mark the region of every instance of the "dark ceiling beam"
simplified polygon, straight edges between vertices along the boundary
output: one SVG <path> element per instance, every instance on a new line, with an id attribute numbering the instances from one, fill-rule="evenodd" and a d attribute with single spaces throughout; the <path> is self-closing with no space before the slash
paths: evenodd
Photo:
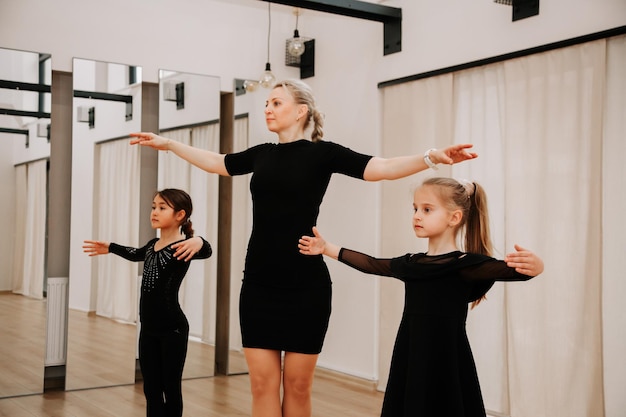
<path id="1" fill-rule="evenodd" d="M 0 88 L 7 89 L 27 91 L 31 91 L 47 93 L 51 93 L 51 87 L 50 85 L 30 83 L 21 82 L 5 80 L 0 80 Z"/>
<path id="2" fill-rule="evenodd" d="M 0 108 L 0 115 L 18 116 L 23 117 L 46 118 L 46 119 L 50 118 L 50 113 L 37 111 L 30 111 L 11 109 L 4 108 Z"/>
<path id="3" fill-rule="evenodd" d="M 384 23 L 384 55 L 401 51 L 402 44 L 401 33 L 402 9 L 362 1 L 350 0 L 261 0 L 267 2 L 285 5 L 351 17 L 380 22 Z"/>
<path id="4" fill-rule="evenodd" d="M 27 138 L 29 134 L 29 130 L 21 129 L 16 129 L 6 128 L 0 127 L 0 133 L 18 134 L 27 136 Z"/>
<path id="5" fill-rule="evenodd" d="M 108 93 L 91 91 L 74 90 L 74 97 L 92 99 L 102 100 L 123 102 L 128 103 L 132 103 L 133 99 L 131 95 L 124 95 Z"/>

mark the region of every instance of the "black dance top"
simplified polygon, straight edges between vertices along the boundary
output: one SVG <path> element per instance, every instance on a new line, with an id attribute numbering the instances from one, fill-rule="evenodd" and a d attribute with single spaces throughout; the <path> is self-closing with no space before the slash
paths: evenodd
<path id="1" fill-rule="evenodd" d="M 246 258 L 244 279 L 252 282 L 279 287 L 301 287 L 329 286 L 330 282 L 328 271 L 321 255 L 311 256 L 299 254 L 298 243 L 300 236 L 312 234 L 312 227 L 316 225 L 319 209 L 333 172 L 361 179 L 371 156 L 358 153 L 336 143 L 324 141 L 314 142 L 302 139 L 291 143 L 267 143 L 251 147 L 243 152 L 225 155 L 225 165 L 230 175 L 253 173 L 250 186 L 253 205 L 253 225 Z"/>
<path id="2" fill-rule="evenodd" d="M 532 278 L 517 272 L 503 261 L 482 255 L 465 253 L 457 251 L 442 255 L 411 254 L 391 259 L 380 259 L 347 249 L 341 249 L 339 255 L 340 261 L 362 272 L 398 278 L 405 283 L 405 305 L 394 348 L 388 383 L 383 404 L 382 417 L 430 417 L 434 416 L 459 417 L 485 417 L 485 411 L 473 357 L 466 333 L 465 325 L 469 303 L 482 297 L 496 281 L 523 281 Z"/>
<path id="3" fill-rule="evenodd" d="M 109 252 L 135 262 L 144 261 L 139 311 L 142 329 L 153 331 L 177 329 L 182 323 L 186 323 L 186 318 L 180 306 L 178 299 L 178 291 L 184 277 L 189 268 L 190 263 L 183 260 L 179 260 L 174 257 L 175 250 L 169 245 L 155 252 L 154 246 L 159 238 L 154 238 L 141 248 L 135 248 L 123 246 L 113 243 L 109 244 Z M 210 257 L 212 253 L 211 245 L 203 239 L 203 245 L 200 251 L 194 255 L 192 259 L 205 259 Z"/>

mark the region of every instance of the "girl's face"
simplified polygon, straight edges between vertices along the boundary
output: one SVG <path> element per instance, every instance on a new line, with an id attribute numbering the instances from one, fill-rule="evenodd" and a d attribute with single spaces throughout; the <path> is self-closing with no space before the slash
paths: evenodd
<path id="1" fill-rule="evenodd" d="M 151 214 L 151 225 L 153 229 L 161 228 L 159 229 L 178 228 L 180 223 L 184 217 L 184 211 L 182 210 L 176 212 L 158 193 L 153 200 Z"/>
<path id="2" fill-rule="evenodd" d="M 269 131 L 278 133 L 292 127 L 298 123 L 297 121 L 299 108 L 304 105 L 297 105 L 292 97 L 284 87 L 278 86 L 272 90 L 266 103 L 265 112 L 266 124 Z"/>
<path id="3" fill-rule="evenodd" d="M 422 238 L 430 238 L 439 236 L 452 227 L 458 225 L 458 210 L 453 212 L 447 209 L 441 200 L 438 193 L 436 193 L 433 186 L 421 186 L 415 190 L 413 206 L 414 210 L 413 221 L 413 226 L 416 236 Z"/>

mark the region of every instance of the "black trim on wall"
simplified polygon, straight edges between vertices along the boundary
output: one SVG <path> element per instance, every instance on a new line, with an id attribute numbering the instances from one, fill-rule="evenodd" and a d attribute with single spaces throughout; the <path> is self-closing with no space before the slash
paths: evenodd
<path id="1" fill-rule="evenodd" d="M 606 38 L 626 34 L 626 26 L 619 27 L 599 32 L 544 45 L 488 58 L 426 72 L 382 82 L 378 83 L 378 88 L 382 88 L 422 79 L 445 74 L 457 71 L 468 69 L 530 55 L 538 53 L 544 52 Z"/>
<path id="2" fill-rule="evenodd" d="M 356 18 L 379 22 L 383 23 L 383 32 L 384 40 L 383 51 L 384 55 L 400 52 L 402 48 L 402 9 L 364 1 L 352 0 L 261 0 L 267 2 L 296 7 Z"/>
<path id="3" fill-rule="evenodd" d="M 191 129 L 197 127 L 207 126 L 219 123 L 219 119 L 216 119 L 208 121 L 189 124 L 159 129 L 159 133 L 164 133 L 168 132 L 187 128 Z"/>

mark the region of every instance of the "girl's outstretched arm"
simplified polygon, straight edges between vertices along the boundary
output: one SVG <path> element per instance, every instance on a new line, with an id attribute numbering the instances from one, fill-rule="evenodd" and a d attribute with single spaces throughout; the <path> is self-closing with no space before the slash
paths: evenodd
<path id="1" fill-rule="evenodd" d="M 110 242 L 98 241 L 89 240 L 85 240 L 83 246 L 83 252 L 88 254 L 90 256 L 95 256 L 99 255 L 108 254 L 109 250 Z"/>
<path id="2" fill-rule="evenodd" d="M 403 156 L 391 158 L 387 158 L 375 157 L 371 158 L 366 167 L 363 178 L 367 181 L 392 180 L 402 178 L 411 175 L 429 168 L 426 162 L 423 153 L 419 155 Z M 434 149 L 427 152 L 432 163 L 452 164 L 479 157 L 476 153 L 467 151 L 474 145 L 470 144 L 459 144 L 452 145 L 440 150 Z"/>
<path id="3" fill-rule="evenodd" d="M 537 255 L 530 251 L 516 244 L 515 247 L 516 252 L 511 253 L 506 255 L 504 260 L 508 266 L 514 268 L 519 273 L 530 276 L 536 276 L 542 273 L 544 269 L 543 261 Z"/>
<path id="4" fill-rule="evenodd" d="M 229 176 L 225 166 L 224 159 L 225 155 L 207 150 L 197 148 L 148 132 L 130 133 L 131 137 L 135 138 L 130 141 L 131 145 L 139 144 L 139 145 L 152 147 L 153 149 L 171 151 L 178 156 L 195 166 L 207 172 L 218 174 L 224 176 Z"/>
<path id="5" fill-rule="evenodd" d="M 315 226 L 312 229 L 314 237 L 308 236 L 302 236 L 298 245 L 300 253 L 307 255 L 316 255 L 323 254 L 337 260 L 339 255 L 340 247 L 330 242 L 325 241 Z"/>

